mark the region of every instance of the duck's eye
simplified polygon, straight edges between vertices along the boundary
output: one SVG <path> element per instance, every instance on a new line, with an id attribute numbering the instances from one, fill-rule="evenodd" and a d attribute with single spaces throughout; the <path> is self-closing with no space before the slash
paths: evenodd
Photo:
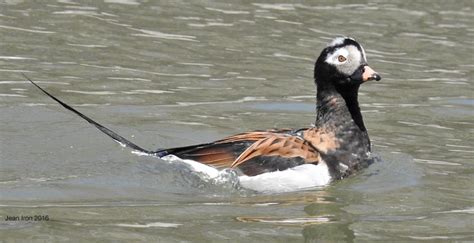
<path id="1" fill-rule="evenodd" d="M 342 56 L 344 55 L 340 55 L 339 54 L 338 59 L 339 62 L 343 62 L 347 60 L 346 57 Z"/>

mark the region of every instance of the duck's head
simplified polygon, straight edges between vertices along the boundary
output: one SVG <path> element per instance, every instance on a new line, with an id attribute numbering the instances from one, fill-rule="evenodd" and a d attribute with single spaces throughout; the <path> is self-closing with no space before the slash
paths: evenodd
<path id="1" fill-rule="evenodd" d="M 348 37 L 338 37 L 328 44 L 328 45 L 321 53 L 315 64 L 314 75 L 317 86 L 324 86 L 329 85 L 339 87 L 357 87 L 361 84 L 367 81 L 374 80 L 378 81 L 381 80 L 381 76 L 368 66 L 365 52 L 363 47 L 353 39 Z"/>

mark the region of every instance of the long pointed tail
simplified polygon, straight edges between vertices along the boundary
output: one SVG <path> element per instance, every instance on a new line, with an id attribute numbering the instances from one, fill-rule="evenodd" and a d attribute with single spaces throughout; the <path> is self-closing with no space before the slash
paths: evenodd
<path id="1" fill-rule="evenodd" d="M 148 154 L 154 156 L 160 156 L 159 153 L 151 151 L 144 149 L 121 136 L 109 129 L 100 124 L 78 111 L 60 100 L 49 93 L 34 82 L 27 76 L 23 74 L 24 77 L 36 87 L 40 90 L 45 94 L 60 104 L 60 105 L 76 114 L 91 124 L 110 137 L 115 141 L 122 145 L 130 148 L 136 151 Z"/>

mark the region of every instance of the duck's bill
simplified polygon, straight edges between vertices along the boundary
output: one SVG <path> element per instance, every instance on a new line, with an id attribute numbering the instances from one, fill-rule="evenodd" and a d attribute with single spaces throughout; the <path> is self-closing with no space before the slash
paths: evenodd
<path id="1" fill-rule="evenodd" d="M 364 82 L 374 80 L 379 81 L 381 80 L 381 76 L 370 67 L 369 66 L 365 66 L 364 69 L 364 71 L 362 75 L 362 79 Z"/>

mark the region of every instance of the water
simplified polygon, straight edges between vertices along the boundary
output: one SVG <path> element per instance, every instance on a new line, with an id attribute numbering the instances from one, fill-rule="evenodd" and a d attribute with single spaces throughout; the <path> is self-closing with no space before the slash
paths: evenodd
<path id="1" fill-rule="evenodd" d="M 245 241 L 386 240 L 473 240 L 474 200 L 473 122 L 474 18 L 472 1 L 438 1 L 396 2 L 374 1 L 368 4 L 353 4 L 348 1 L 337 1 L 325 4 L 192 2 L 167 1 L 151 2 L 129 0 L 83 1 L 21 1 L 0 1 L 0 147 L 1 151 L 0 186 L 1 239 L 67 240 L 104 240 L 221 241 L 229 239 Z M 224 183 L 209 182 L 182 165 L 133 154 L 53 102 L 24 80 L 20 73 L 25 73 L 51 92 L 95 119 L 145 148 L 171 147 L 205 142 L 243 131 L 279 127 L 304 127 L 314 121 L 314 87 L 312 81 L 313 61 L 328 41 L 341 34 L 356 37 L 365 47 L 370 65 L 383 76 L 383 81 L 363 85 L 360 97 L 364 116 L 376 153 L 383 159 L 355 176 L 320 189 L 278 194 L 261 194 L 239 189 L 230 178 Z M 49 216 L 49 221 L 4 221 L 5 216 Z"/>

